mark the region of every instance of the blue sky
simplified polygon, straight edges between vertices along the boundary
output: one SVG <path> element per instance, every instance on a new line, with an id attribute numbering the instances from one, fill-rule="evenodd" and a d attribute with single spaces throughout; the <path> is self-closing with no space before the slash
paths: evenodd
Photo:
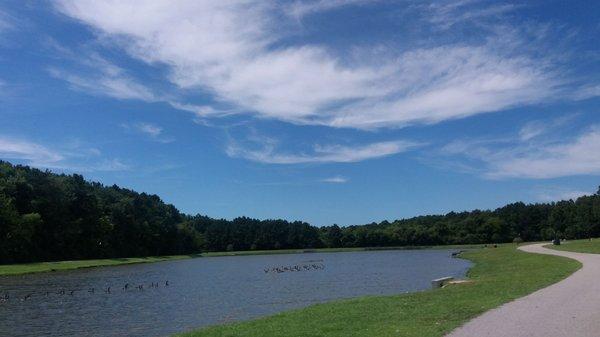
<path id="1" fill-rule="evenodd" d="M 94 180 L 156 194 L 186 212 L 229 218 L 241 216 L 306 220 L 316 225 L 351 225 L 434 213 L 496 207 L 515 201 L 537 202 L 572 198 L 595 191 L 600 183 L 600 3 L 589 1 L 445 1 L 305 0 L 276 2 L 256 1 L 106 1 L 66 0 L 50 2 L 0 1 L 0 159 L 68 173 L 76 172 Z"/>

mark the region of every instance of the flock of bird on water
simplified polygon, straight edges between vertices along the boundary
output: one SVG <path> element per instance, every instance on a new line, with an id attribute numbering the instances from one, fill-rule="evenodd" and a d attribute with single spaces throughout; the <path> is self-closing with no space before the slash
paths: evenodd
<path id="1" fill-rule="evenodd" d="M 30 300 L 33 296 L 39 294 L 35 292 L 28 293 L 23 296 L 11 296 L 9 292 L 5 292 L 0 298 L 0 303 L 7 302 L 13 298 L 17 300 L 24 301 Z M 66 295 L 73 296 L 77 293 L 86 291 L 86 290 L 77 289 L 70 290 L 61 289 L 55 292 L 45 291 L 42 296 L 48 297 L 53 294 L 61 296 Z M 144 291 L 144 284 L 135 285 L 127 283 L 120 289 L 123 291 L 127 291 L 131 289 L 136 289 L 139 291 Z M 102 291 L 107 294 L 111 294 L 112 287 L 108 286 L 108 287 L 102 289 L 98 289 L 98 292 Z M 151 282 L 149 288 L 159 288 L 161 284 L 160 282 Z M 91 287 L 87 289 L 88 293 L 92 294 L 96 292 L 96 288 Z M 164 283 L 164 287 L 169 287 L 169 282 L 167 279 Z"/>
<path id="2" fill-rule="evenodd" d="M 308 271 L 324 270 L 325 266 L 322 262 L 322 260 L 314 260 L 294 265 L 273 267 L 264 269 L 264 273 L 276 273 Z M 12 299 L 23 301 L 29 300 L 39 293 L 34 292 L 28 293 L 23 296 L 11 296 L 9 292 L 5 292 L 0 298 L 0 303 L 7 302 Z M 54 294 L 61 296 L 66 295 L 73 296 L 77 293 L 86 291 L 81 289 L 69 290 L 61 289 L 55 292 L 46 291 L 41 295 L 47 297 Z M 139 291 L 144 291 L 144 284 L 133 285 L 127 282 L 120 290 L 125 291 L 136 289 Z M 159 288 L 162 284 L 158 282 L 151 282 L 149 288 Z M 98 292 L 102 291 L 107 294 L 111 294 L 111 287 L 110 286 L 98 290 Z M 87 289 L 87 293 L 95 293 L 98 289 L 91 287 Z M 169 287 L 169 282 L 167 279 L 164 283 L 164 287 Z"/>
<path id="3" fill-rule="evenodd" d="M 278 267 L 266 268 L 264 270 L 265 273 L 274 273 L 295 272 L 306 271 L 317 270 L 321 270 L 325 269 L 325 265 L 322 263 L 301 263 L 303 264 L 298 264 L 290 266 L 282 266 Z M 308 261 L 311 262 L 319 262 L 317 261 Z M 323 260 L 318 260 L 321 261 Z"/>

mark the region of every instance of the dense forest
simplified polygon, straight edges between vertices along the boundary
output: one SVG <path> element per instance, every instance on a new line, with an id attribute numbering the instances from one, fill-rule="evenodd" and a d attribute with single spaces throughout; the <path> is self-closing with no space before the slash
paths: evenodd
<path id="1" fill-rule="evenodd" d="M 497 209 L 423 216 L 393 221 L 346 227 L 333 226 L 315 227 L 305 222 L 280 220 L 259 220 L 243 217 L 232 220 L 214 219 L 206 216 L 181 214 L 173 205 L 164 203 L 158 196 L 87 181 L 79 174 L 65 175 L 0 161 L 0 263 L 181 254 L 209 251 L 334 247 L 367 247 L 481 243 L 545 240 L 561 237 L 572 239 L 600 236 L 600 193 L 575 200 L 535 204 L 513 203 Z"/>

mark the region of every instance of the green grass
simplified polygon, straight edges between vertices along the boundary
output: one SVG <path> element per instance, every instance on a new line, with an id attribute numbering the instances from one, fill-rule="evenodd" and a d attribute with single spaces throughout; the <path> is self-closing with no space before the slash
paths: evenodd
<path id="1" fill-rule="evenodd" d="M 255 320 L 212 327 L 178 335 L 182 337 L 280 337 L 337 336 L 343 337 L 362 336 L 382 336 L 431 337 L 442 336 L 468 320 L 490 309 L 561 280 L 581 267 L 577 261 L 555 256 L 531 254 L 517 251 L 514 245 L 502 245 L 498 248 L 481 249 L 464 253 L 464 257 L 476 263 L 469 273 L 470 283 L 449 286 L 442 289 L 392 296 L 366 297 L 315 305 L 302 309 L 294 310 Z"/>
<path id="2" fill-rule="evenodd" d="M 576 240 L 565 242 L 558 246 L 550 244 L 544 247 L 564 251 L 570 251 L 574 252 L 587 253 L 600 254 L 600 239 L 592 239 L 592 242 L 588 239 L 581 240 Z"/>
<path id="3" fill-rule="evenodd" d="M 0 265 L 0 276 L 5 275 L 13 275 L 31 273 L 78 269 L 83 268 L 132 264 L 141 263 L 147 263 L 183 259 L 198 256 L 200 255 L 178 255 L 176 256 L 140 257 L 141 258 L 121 258 L 107 259 L 85 260 L 65 261 L 49 262 L 45 262 L 21 264 Z"/>

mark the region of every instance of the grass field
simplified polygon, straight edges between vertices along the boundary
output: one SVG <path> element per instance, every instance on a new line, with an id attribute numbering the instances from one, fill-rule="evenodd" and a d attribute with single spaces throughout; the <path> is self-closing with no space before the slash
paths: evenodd
<path id="1" fill-rule="evenodd" d="M 221 252 L 208 252 L 200 254 L 150 257 L 104 259 L 67 261 L 45 262 L 20 264 L 0 265 L 0 276 L 5 275 L 14 275 L 30 273 L 55 271 L 107 266 L 113 266 L 140 263 L 147 263 L 201 257 L 212 257 L 233 256 L 256 255 L 283 254 L 312 253 L 345 252 L 375 250 L 436 249 L 455 249 L 479 248 L 483 245 L 455 245 L 453 246 L 436 246 L 430 247 L 426 246 L 412 247 L 394 247 L 372 248 L 334 248 L 312 249 L 265 250 L 243 251 Z"/>
<path id="2" fill-rule="evenodd" d="M 141 263 L 146 263 L 175 260 L 193 257 L 196 255 L 180 255 L 176 256 L 143 257 L 139 258 L 123 258 L 107 259 L 87 260 L 65 261 L 32 263 L 22 264 L 0 265 L 0 276 L 5 275 L 13 275 L 30 273 L 66 270 L 95 267 L 121 265 Z"/>
<path id="3" fill-rule="evenodd" d="M 360 298 L 315 305 L 302 309 L 285 312 L 256 320 L 213 327 L 177 335 L 181 337 L 292 337 L 325 336 L 329 337 L 376 336 L 432 337 L 441 336 L 470 319 L 490 309 L 556 282 L 564 278 L 582 266 L 576 261 L 560 257 L 525 253 L 516 250 L 514 245 L 502 245 L 498 248 L 490 248 L 471 251 L 463 254 L 465 258 L 473 261 L 475 265 L 469 272 L 470 283 L 449 286 L 442 289 L 394 296 Z"/>
<path id="4" fill-rule="evenodd" d="M 600 254 L 600 239 L 596 238 L 590 241 L 589 239 L 577 240 L 570 241 L 561 243 L 563 244 L 556 246 L 551 244 L 544 247 L 558 250 L 585 253 L 589 253 Z"/>

